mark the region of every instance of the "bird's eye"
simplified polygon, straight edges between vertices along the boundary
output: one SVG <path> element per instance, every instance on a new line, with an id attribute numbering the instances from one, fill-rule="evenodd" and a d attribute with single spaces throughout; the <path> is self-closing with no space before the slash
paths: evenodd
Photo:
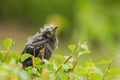
<path id="1" fill-rule="evenodd" d="M 48 33 L 51 33 L 51 31 L 48 31 Z"/>
<path id="2" fill-rule="evenodd" d="M 51 32 L 49 30 L 47 33 L 47 37 L 51 38 L 49 37 L 51 37 Z"/>

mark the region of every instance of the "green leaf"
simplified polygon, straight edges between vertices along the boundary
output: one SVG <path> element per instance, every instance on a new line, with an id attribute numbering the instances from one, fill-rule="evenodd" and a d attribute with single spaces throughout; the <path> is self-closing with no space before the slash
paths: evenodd
<path id="1" fill-rule="evenodd" d="M 95 67 L 94 68 L 95 72 L 98 74 L 102 75 L 103 73 L 102 74 L 101 68 Z"/>
<path id="2" fill-rule="evenodd" d="M 71 44 L 73 45 L 68 45 L 69 50 L 74 51 L 74 50 L 76 47 L 76 45 L 75 45 Z"/>
<path id="3" fill-rule="evenodd" d="M 40 53 L 43 53 L 43 49 L 42 50 L 41 48 Z"/>
<path id="4" fill-rule="evenodd" d="M 90 54 L 91 53 L 90 50 L 85 50 L 80 52 L 79 51 L 78 56 L 85 54 Z"/>
<path id="5" fill-rule="evenodd" d="M 90 61 L 86 61 L 85 63 L 87 67 L 94 67 L 96 65 L 94 63 Z"/>
<path id="6" fill-rule="evenodd" d="M 33 66 L 27 66 L 29 67 L 25 67 L 25 70 L 28 72 L 26 73 L 33 74 L 32 67 Z"/>
<path id="7" fill-rule="evenodd" d="M 81 76 L 77 76 L 77 80 L 83 80 L 85 79 Z"/>
<path id="8" fill-rule="evenodd" d="M 43 59 L 43 61 L 45 64 L 49 64 L 49 61 L 47 59 Z"/>
<path id="9" fill-rule="evenodd" d="M 38 77 L 36 77 L 31 80 L 42 80 Z"/>
<path id="10" fill-rule="evenodd" d="M 54 70 L 57 70 L 58 69 L 56 64 L 54 60 L 53 66 Z"/>
<path id="11" fill-rule="evenodd" d="M 113 75 L 120 75 L 120 68 L 114 68 L 110 69 L 110 72 L 109 73 Z"/>
<path id="12" fill-rule="evenodd" d="M 69 58 L 69 56 L 64 56 L 65 59 Z"/>
<path id="13" fill-rule="evenodd" d="M 63 63 L 62 68 L 66 70 L 69 69 L 69 66 L 65 64 L 64 65 Z"/>
<path id="14" fill-rule="evenodd" d="M 36 65 L 40 65 L 41 61 L 42 62 L 40 58 L 35 58 L 35 63 Z"/>
<path id="15" fill-rule="evenodd" d="M 103 60 L 98 63 L 100 64 L 108 64 L 112 61 L 107 60 Z"/>
<path id="16" fill-rule="evenodd" d="M 21 59 L 21 61 L 24 61 L 28 58 L 32 56 L 31 54 L 25 53 L 26 54 L 22 54 Z"/>
<path id="17" fill-rule="evenodd" d="M 20 73 L 19 71 L 20 80 L 30 80 L 30 77 L 26 71 L 21 71 Z"/>
<path id="18" fill-rule="evenodd" d="M 71 80 L 74 76 L 74 73 L 70 72 L 69 75 L 69 76 Z"/>
<path id="19" fill-rule="evenodd" d="M 88 44 L 87 46 L 85 42 L 84 44 L 81 45 L 81 48 L 89 50 L 88 49 Z"/>
<path id="20" fill-rule="evenodd" d="M 36 68 L 32 68 L 32 72 L 35 73 L 37 73 L 37 69 Z"/>
<path id="21" fill-rule="evenodd" d="M 8 38 L 3 41 L 3 45 L 8 49 L 11 47 L 12 43 L 13 40 L 10 38 Z"/>

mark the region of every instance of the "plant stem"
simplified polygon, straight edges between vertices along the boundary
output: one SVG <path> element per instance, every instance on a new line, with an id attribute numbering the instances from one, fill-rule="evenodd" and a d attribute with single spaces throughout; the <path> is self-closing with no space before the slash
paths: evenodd
<path id="1" fill-rule="evenodd" d="M 32 67 L 34 68 L 35 67 L 34 62 L 35 64 L 34 60 L 34 56 L 32 56 Z"/>
<path id="2" fill-rule="evenodd" d="M 105 79 L 110 69 L 112 63 L 110 62 L 107 67 L 103 76 L 102 80 L 106 80 Z"/>
<path id="3" fill-rule="evenodd" d="M 35 48 L 34 51 L 32 58 L 32 67 L 35 68 Z M 36 74 L 34 72 L 33 75 L 34 79 L 36 76 Z"/>
<path id="4" fill-rule="evenodd" d="M 63 64 L 66 64 L 72 57 L 72 55 L 70 55 L 64 62 Z M 55 73 L 55 74 L 62 68 L 62 64 L 57 70 Z"/>
<path id="5" fill-rule="evenodd" d="M 65 60 L 63 64 L 65 64 L 71 59 L 73 54 L 77 52 L 80 48 L 80 47 L 85 40 L 86 42 L 86 39 L 80 42 L 79 43 L 76 48 L 72 51 L 71 55 Z M 76 60 L 73 64 L 73 68 L 72 70 L 74 73 L 74 69 L 77 63 L 77 62 Z M 59 71 L 60 71 L 61 67 L 62 69 L 62 64 L 56 71 L 55 74 Z M 68 79 L 69 80 L 69 76 Z M 56 79 L 57 79 L 57 78 L 56 77 Z"/>
<path id="6" fill-rule="evenodd" d="M 109 63 L 106 69 L 105 68 L 105 72 L 102 78 L 102 80 L 106 80 L 104 79 L 106 78 L 109 71 L 112 64 L 112 62 L 116 57 L 116 55 L 112 55 L 109 59 L 110 62 Z"/>
<path id="7" fill-rule="evenodd" d="M 9 54 L 10 53 L 15 53 L 20 54 L 22 52 L 18 51 L 13 51 L 9 50 Z M 8 50 L 4 51 L 0 51 L 0 53 L 7 53 L 8 51 Z"/>
<path id="8" fill-rule="evenodd" d="M 32 58 L 32 65 L 34 69 L 35 67 L 35 48 L 34 51 Z"/>
<path id="9" fill-rule="evenodd" d="M 41 56 L 42 54 L 42 63 L 44 63 L 43 58 L 44 60 L 44 56 L 45 48 L 43 48 L 42 51 Z"/>
<path id="10" fill-rule="evenodd" d="M 77 64 L 77 61 L 75 60 L 74 59 L 72 71 L 74 74 L 74 70 Z"/>
<path id="11" fill-rule="evenodd" d="M 6 61 L 7 58 L 9 53 L 10 49 L 7 49 L 5 56 L 3 60 L 3 62 Z"/>
<path id="12" fill-rule="evenodd" d="M 74 73 L 74 70 L 77 64 L 77 61 L 75 59 L 73 62 L 73 66 L 71 71 Z M 71 79 L 70 78 L 69 75 L 67 80 Z"/>

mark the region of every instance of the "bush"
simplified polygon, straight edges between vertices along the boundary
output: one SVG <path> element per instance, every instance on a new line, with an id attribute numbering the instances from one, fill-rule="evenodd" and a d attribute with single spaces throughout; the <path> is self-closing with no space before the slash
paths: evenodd
<path id="1" fill-rule="evenodd" d="M 23 69 L 21 64 L 19 63 L 19 59 L 20 55 L 19 52 L 15 51 L 11 51 L 11 47 L 13 43 L 13 40 L 9 38 L 5 40 L 4 41 L 3 43 L 7 50 L 3 51 L 1 49 L 0 54 L 0 76 L 1 80 L 38 80 L 112 80 L 118 75 L 120 75 L 120 68 L 111 68 L 111 63 L 112 65 L 113 60 L 119 57 L 118 55 L 114 55 L 109 58 L 105 60 L 101 60 L 100 62 L 96 63 L 92 62 L 91 60 L 85 61 L 83 62 L 86 62 L 82 65 L 78 64 L 78 60 L 82 55 L 86 55 L 91 53 L 90 52 L 88 45 L 87 47 L 87 41 L 85 40 L 81 41 L 76 45 L 72 44 L 67 46 L 69 47 L 68 48 L 71 52 L 71 54 L 67 56 L 63 56 L 59 54 L 53 54 L 54 58 L 53 58 L 49 61 L 45 59 L 42 60 L 38 58 L 34 58 L 34 56 L 25 54 L 21 56 L 21 60 L 25 61 L 24 60 L 29 57 L 32 57 L 33 62 L 34 62 L 33 66 L 30 66 Z M 41 64 L 43 60 L 44 64 Z"/>

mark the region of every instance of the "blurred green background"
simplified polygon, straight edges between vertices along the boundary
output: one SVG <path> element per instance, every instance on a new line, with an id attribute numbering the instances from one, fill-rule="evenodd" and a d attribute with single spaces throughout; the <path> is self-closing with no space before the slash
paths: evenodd
<path id="1" fill-rule="evenodd" d="M 21 51 L 24 47 L 28 37 L 33 35 L 37 32 L 38 32 L 40 27 L 44 26 L 44 24 L 54 24 L 59 26 L 58 34 L 59 40 L 59 47 L 56 51 L 56 53 L 67 55 L 69 54 L 67 47 L 68 44 L 74 44 L 83 39 L 88 38 L 88 42 L 92 54 L 90 55 L 84 56 L 79 60 L 86 59 L 89 57 L 93 59 L 98 60 L 105 59 L 109 57 L 113 54 L 119 54 L 120 50 L 120 0 L 0 0 L 0 50 L 4 50 L 4 48 L 2 45 L 3 40 L 9 37 L 13 39 L 15 43 L 12 49 L 17 51 Z M 117 62 L 117 66 L 120 66 L 118 63 Z"/>

